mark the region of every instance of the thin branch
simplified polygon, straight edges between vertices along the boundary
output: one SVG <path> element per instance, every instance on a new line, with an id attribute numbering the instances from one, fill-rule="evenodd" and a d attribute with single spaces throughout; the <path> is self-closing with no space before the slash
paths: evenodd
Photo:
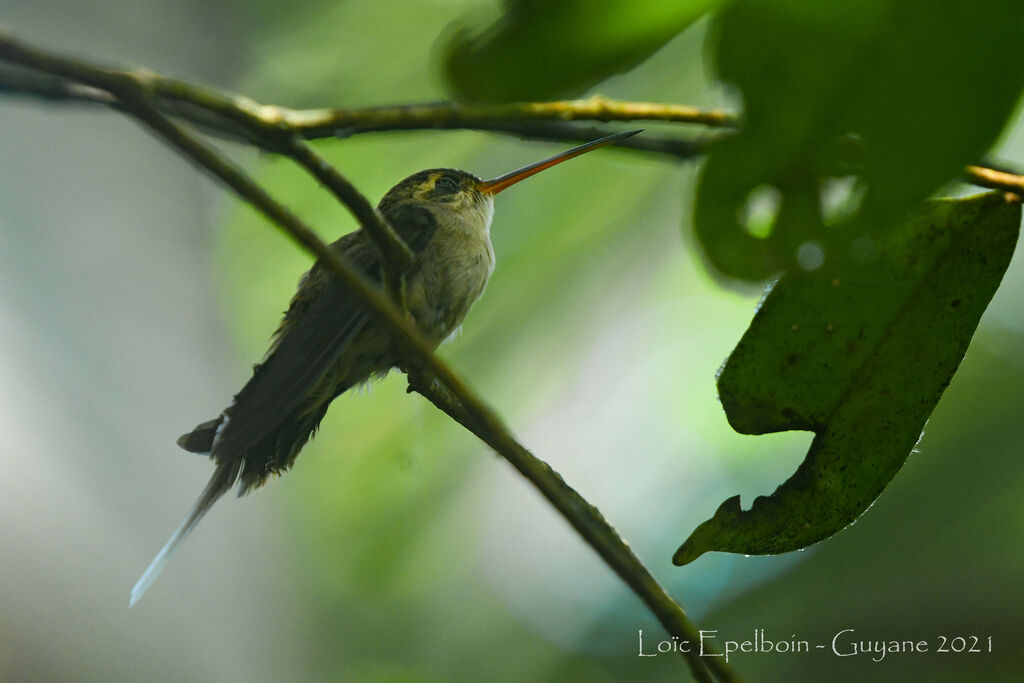
<path id="1" fill-rule="evenodd" d="M 383 278 L 386 288 L 399 308 L 405 311 L 404 276 L 413 265 L 414 255 L 412 251 L 365 196 L 361 193 L 341 174 L 321 157 L 296 134 L 286 145 L 284 152 L 309 172 L 334 194 L 337 199 L 349 209 L 360 225 L 367 227 L 368 233 L 383 256 Z"/>
<path id="2" fill-rule="evenodd" d="M 100 105 L 115 109 L 123 109 L 118 100 L 104 91 L 60 78 L 31 72 L 15 73 L 0 67 L 0 92 L 69 104 Z M 243 126 L 236 121 L 228 121 L 221 115 L 185 102 L 168 100 L 157 95 L 153 102 L 161 112 L 189 122 L 207 134 L 221 139 L 248 144 L 272 153 L 287 153 L 277 135 L 268 137 L 262 121 Z M 526 140 L 579 143 L 595 140 L 608 134 L 607 128 L 554 121 L 536 121 L 480 122 L 473 124 L 444 126 L 449 130 L 475 130 L 506 135 Z M 665 155 L 681 161 L 703 156 L 711 145 L 729 133 L 691 137 L 649 133 L 620 141 L 615 148 Z M 366 130 L 337 130 L 336 138 L 377 131 Z M 439 130 L 436 124 L 423 124 L 421 130 Z M 393 129 L 381 128 L 379 132 L 386 132 Z"/>
<path id="3" fill-rule="evenodd" d="M 1001 190 L 1015 194 L 1019 198 L 1024 198 L 1024 176 L 981 166 L 970 165 L 965 168 L 965 177 L 970 183 L 984 187 Z"/>
<path id="4" fill-rule="evenodd" d="M 272 105 L 262 105 L 250 99 L 143 71 L 106 71 L 135 77 L 156 96 L 153 103 L 163 113 L 187 120 L 207 133 L 225 139 L 248 143 L 270 152 L 286 152 L 295 133 L 306 139 L 345 137 L 370 132 L 434 129 L 487 131 L 525 138 L 558 141 L 587 141 L 607 135 L 607 130 L 567 125 L 571 121 L 657 121 L 698 124 L 714 127 L 733 127 L 738 123 L 735 114 L 680 105 L 615 101 L 597 97 L 584 100 L 538 103 L 520 103 L 492 106 L 468 106 L 455 103 L 416 104 L 356 109 L 320 109 L 298 110 Z M 118 107 L 117 101 L 101 90 L 85 87 L 58 77 L 0 69 L 0 92 L 58 101 Z M 624 140 L 616 146 L 688 159 L 702 155 L 720 135 L 693 139 L 647 135 Z M 1024 195 L 1024 176 L 977 165 L 966 166 L 964 176 L 968 183 Z M 375 238 L 379 245 L 386 243 L 401 246 L 381 248 L 401 266 L 407 249 L 397 236 Z M 13 39 L 0 32 L 0 50 Z"/>
<path id="5" fill-rule="evenodd" d="M 427 127 L 442 128 L 474 128 L 490 124 L 531 121 L 594 121 L 607 122 L 654 121 L 695 124 L 713 127 L 736 127 L 736 116 L 729 112 L 683 105 L 618 101 L 596 96 L 589 99 L 548 102 L 517 103 L 475 106 L 449 102 L 373 107 L 358 109 L 317 109 L 301 111 L 281 108 L 278 113 L 281 119 L 309 138 L 335 136 L 372 131 L 422 129 Z"/>
<path id="6" fill-rule="evenodd" d="M 247 97 L 228 93 L 164 76 L 145 69 L 121 70 L 91 65 L 90 69 L 131 76 L 144 83 L 147 90 L 159 96 L 161 109 L 170 102 L 179 102 L 219 116 L 226 122 L 232 122 L 251 132 L 258 131 L 273 139 L 278 131 L 286 130 L 297 133 L 308 139 L 343 137 L 359 133 L 400 130 L 443 129 L 488 129 L 496 125 L 534 121 L 572 122 L 577 121 L 617 122 L 650 121 L 693 124 L 718 128 L 734 128 L 738 123 L 735 115 L 723 110 L 705 109 L 687 105 L 612 100 L 599 96 L 578 100 L 480 105 L 445 102 L 354 108 L 326 108 L 298 110 L 276 105 L 263 105 Z M 23 52 L 39 60 L 53 63 L 53 55 L 21 46 Z M 80 72 L 73 69 L 61 74 L 76 81 Z M 188 118 L 187 110 L 164 112 Z M 5 39 L 0 32 L 0 41 L 14 42 L 9 36 Z M 62 60 L 81 65 L 79 60 Z"/>
<path id="7" fill-rule="evenodd" d="M 513 122 L 490 125 L 481 124 L 470 129 L 498 133 L 515 137 L 523 140 L 582 143 L 598 139 L 610 134 L 606 128 L 595 126 L 587 126 L 571 123 L 537 121 L 533 122 Z M 617 142 L 613 149 L 626 149 L 669 156 L 679 160 L 688 160 L 703 156 L 713 144 L 732 134 L 726 132 L 694 137 L 683 137 L 675 135 L 659 135 L 645 132 L 644 135 L 631 137 Z"/>
<path id="8" fill-rule="evenodd" d="M 6 64 L 0 64 L 0 92 L 42 99 L 50 102 L 71 103 L 93 105 L 116 106 L 116 100 L 107 92 L 72 82 L 65 79 Z"/>
<path id="9" fill-rule="evenodd" d="M 145 70 L 119 70 L 92 65 L 93 69 L 134 79 L 154 96 L 151 103 L 163 113 L 192 123 L 208 134 L 225 139 L 244 142 L 274 153 L 286 152 L 293 134 L 309 139 L 347 137 L 363 133 L 406 130 L 478 130 L 546 140 L 570 142 L 594 140 L 609 133 L 601 127 L 578 128 L 566 123 L 580 121 L 652 121 L 697 124 L 713 127 L 731 127 L 737 123 L 732 113 L 683 105 L 615 101 L 599 97 L 571 101 L 472 106 L 449 102 L 352 109 L 321 109 L 299 110 L 257 103 L 252 99 L 177 80 Z M 53 78 L 36 83 L 22 79 L 6 79 L 0 71 L 0 91 L 87 104 L 117 105 L 110 101 L 62 85 Z M 647 135 L 622 141 L 615 147 L 657 153 L 688 159 L 702 154 L 710 138 L 689 139 L 677 136 Z M 22 59 L 32 58 L 37 68 L 44 69 L 61 58 L 21 45 Z M 0 33 L 0 43 L 14 41 Z M 66 77 L 78 80 L 72 70 Z"/>
<path id="10" fill-rule="evenodd" d="M 443 412 L 472 432 L 504 457 L 522 474 L 529 479 L 643 601 L 671 634 L 687 633 L 691 643 L 697 641 L 698 635 L 692 631 L 693 625 L 679 606 L 635 556 L 627 544 L 597 509 L 591 505 L 571 487 L 552 468 L 514 440 L 503 440 L 500 435 L 477 423 L 476 416 L 464 409 L 462 402 L 427 373 L 408 371 L 409 391 L 420 393 Z M 713 655 L 696 661 L 686 658 L 696 680 L 706 680 L 695 666 L 701 662 L 711 670 L 717 680 L 734 682 L 742 680 L 724 661 L 724 657 Z"/>
<path id="11" fill-rule="evenodd" d="M 457 375 L 433 354 L 432 347 L 389 299 L 320 240 L 313 231 L 227 159 L 163 115 L 153 104 L 149 79 L 133 73 L 111 71 L 56 57 L 22 46 L 0 32 L 0 58 L 61 76 L 107 91 L 119 99 L 122 107 L 166 142 L 227 185 L 316 257 L 386 326 L 405 349 L 408 360 L 424 374 L 410 373 L 410 384 L 449 413 L 500 454 L 533 483 L 610 566 L 635 591 L 670 633 L 693 642 L 700 638 L 695 626 L 594 507 L 588 504 L 550 468 L 519 444 L 492 410 L 471 392 Z M 721 681 L 739 680 L 736 674 L 718 656 L 704 659 L 693 653 L 683 653 L 697 680 L 710 680 L 706 666 Z M 339 196 L 346 204 L 350 186 L 337 184 L 339 176 L 324 175 L 342 189 Z M 299 146 L 291 151 L 312 164 L 327 164 L 304 154 Z M 429 383 L 415 380 L 419 376 L 431 377 Z"/>

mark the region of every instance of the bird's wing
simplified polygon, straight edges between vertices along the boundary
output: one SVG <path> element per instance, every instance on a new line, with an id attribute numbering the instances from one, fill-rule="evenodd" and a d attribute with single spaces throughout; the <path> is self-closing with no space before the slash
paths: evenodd
<path id="1" fill-rule="evenodd" d="M 438 225 L 437 220 L 431 212 L 419 203 L 409 200 L 389 205 L 383 211 L 385 217 L 392 227 L 414 254 L 419 255 L 424 251 L 436 232 Z"/>
<path id="2" fill-rule="evenodd" d="M 240 457 L 288 417 L 313 390 L 329 368 L 369 320 L 369 316 L 343 283 L 331 274 L 318 262 L 305 276 L 276 334 L 274 343 L 264 360 L 254 368 L 254 375 L 235 397 L 233 402 L 224 412 L 225 419 L 215 438 L 213 455 L 229 458 Z M 388 219 L 414 252 L 421 252 L 436 231 L 436 221 L 430 211 L 414 205 L 400 204 L 387 214 Z M 362 229 L 344 237 L 330 246 L 345 257 L 350 265 L 376 283 L 381 281 L 379 252 Z"/>
<path id="3" fill-rule="evenodd" d="M 344 349 L 366 324 L 368 317 L 362 306 L 342 283 L 317 263 L 305 276 L 276 334 L 273 346 L 261 363 L 255 366 L 253 375 L 224 412 L 225 419 L 215 440 L 213 455 L 230 458 L 239 456 L 257 443 L 293 412 L 308 395 Z M 350 264 L 372 280 L 379 282 L 379 254 L 360 233 L 352 233 L 333 245 L 335 249 L 344 252 Z"/>

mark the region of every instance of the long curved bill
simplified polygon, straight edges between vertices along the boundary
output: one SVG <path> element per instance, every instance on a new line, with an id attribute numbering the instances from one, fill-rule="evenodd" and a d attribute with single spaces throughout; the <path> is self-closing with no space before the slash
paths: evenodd
<path id="1" fill-rule="evenodd" d="M 495 194 L 526 178 L 567 160 L 593 150 L 619 141 L 641 132 L 641 130 L 635 130 L 611 135 L 584 144 L 551 157 L 516 170 L 493 179 L 482 181 L 477 185 L 477 189 L 484 193 Z"/>

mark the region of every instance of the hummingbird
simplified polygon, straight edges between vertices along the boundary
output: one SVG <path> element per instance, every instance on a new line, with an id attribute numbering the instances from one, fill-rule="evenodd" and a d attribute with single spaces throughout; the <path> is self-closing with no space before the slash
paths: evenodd
<path id="1" fill-rule="evenodd" d="M 402 361 L 400 349 L 389 331 L 364 311 L 363 305 L 318 260 L 302 278 L 268 350 L 248 381 L 218 417 L 202 423 L 176 441 L 182 449 L 209 456 L 215 463 L 214 474 L 189 513 L 131 590 L 130 606 L 137 602 L 166 565 L 167 561 L 216 501 L 237 482 L 239 497 L 264 484 L 270 476 L 290 469 L 303 445 L 314 435 L 332 400 L 354 386 L 384 375 Z M 490 238 L 494 196 L 517 182 L 567 160 L 641 132 L 636 130 L 603 137 L 487 181 L 465 171 L 445 168 L 428 169 L 409 176 L 390 189 L 377 205 L 379 211 L 416 256 L 406 276 L 406 309 L 413 322 L 434 348 L 456 331 L 483 292 L 496 261 Z M 379 286 L 382 282 L 381 255 L 369 235 L 362 227 L 329 245 L 343 260 Z"/>

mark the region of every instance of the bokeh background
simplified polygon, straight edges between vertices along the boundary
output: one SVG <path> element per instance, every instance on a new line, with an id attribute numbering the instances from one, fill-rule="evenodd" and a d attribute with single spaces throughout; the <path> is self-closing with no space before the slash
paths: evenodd
<path id="1" fill-rule="evenodd" d="M 655 621 L 534 491 L 488 449 L 405 388 L 397 375 L 339 400 L 292 473 L 247 498 L 220 502 L 138 606 L 127 609 L 128 591 L 207 482 L 210 463 L 176 449 L 175 437 L 221 410 L 260 355 L 309 257 L 130 121 L 109 112 L 59 108 L 3 97 L 0 107 L 0 681 L 367 681 L 676 680 L 685 670 L 676 656 L 637 657 L 639 629 L 650 644 L 665 637 Z M 626 151 L 609 149 L 572 162 L 501 195 L 492 232 L 499 267 L 461 335 L 441 350 L 528 444 L 603 512 L 705 629 L 719 629 L 719 638 L 828 641 L 849 627 L 863 640 L 929 640 L 958 636 L 992 637 L 993 653 L 836 657 L 830 653 L 737 655 L 734 664 L 751 680 L 1018 680 L 1024 670 L 1024 466 L 1019 406 L 1024 405 L 1024 263 L 1019 253 L 914 455 L 882 497 L 855 525 L 813 549 L 776 558 L 711 554 L 682 569 L 669 563 L 677 544 L 725 498 L 769 493 L 795 469 L 811 440 L 806 432 L 747 438 L 730 431 L 715 395 L 714 374 L 749 322 L 760 291 L 724 289 L 705 272 L 687 229 L 695 167 Z M 498 10 L 492 1 L 200 2 L 196 0 L 5 0 L 0 17 L 21 36 L 68 52 L 141 65 L 291 106 L 353 106 L 444 99 L 436 42 L 456 19 Z M 490 177 L 565 147 L 469 132 L 371 134 L 318 147 L 371 198 L 418 169 L 449 165 Z M 602 83 L 596 91 L 615 98 L 736 105 L 705 76 L 702 46 L 706 25 L 699 22 L 630 73 Z M 354 227 L 346 212 L 287 163 L 227 145 L 276 194 L 331 240 Z M 1024 123 L 1018 118 L 993 154 L 1024 165 Z"/>

